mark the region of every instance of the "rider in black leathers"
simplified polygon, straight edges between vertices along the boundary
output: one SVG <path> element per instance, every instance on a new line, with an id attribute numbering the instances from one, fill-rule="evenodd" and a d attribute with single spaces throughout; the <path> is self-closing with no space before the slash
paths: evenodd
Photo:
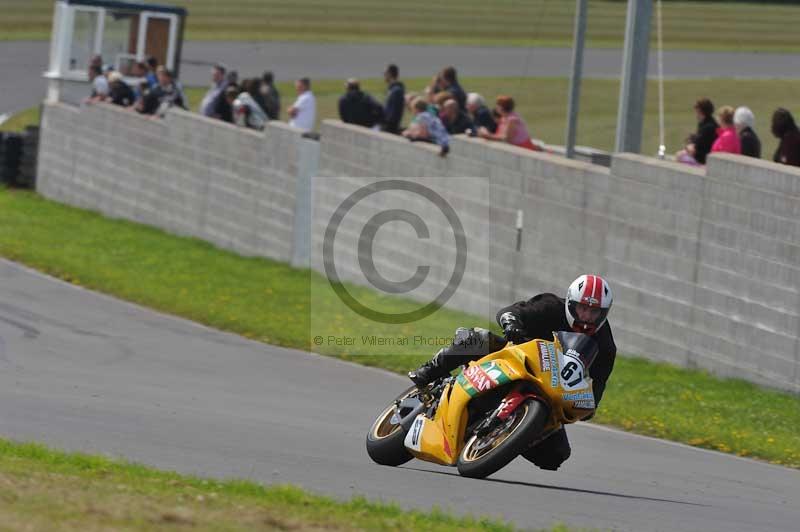
<path id="1" fill-rule="evenodd" d="M 459 328 L 451 345 L 439 350 L 432 360 L 408 374 L 412 381 L 420 387 L 450 374 L 450 370 L 503 348 L 508 341 L 517 344 L 534 339 L 552 339 L 553 331 L 574 331 L 591 335 L 598 344 L 599 352 L 589 370 L 592 379 L 595 405 L 599 405 L 616 356 L 616 348 L 610 326 L 606 319 L 613 300 L 608 284 L 601 277 L 593 275 L 582 275 L 569 286 L 566 299 L 551 293 L 538 294 L 527 301 L 520 301 L 502 309 L 497 314 L 497 322 L 504 330 L 504 338 L 482 328 Z M 542 469 L 555 470 L 571 455 L 570 443 L 563 427 L 521 455 Z"/>

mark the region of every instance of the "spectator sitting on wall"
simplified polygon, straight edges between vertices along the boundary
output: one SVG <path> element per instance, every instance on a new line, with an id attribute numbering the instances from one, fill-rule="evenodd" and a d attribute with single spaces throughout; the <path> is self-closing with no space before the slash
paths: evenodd
<path id="1" fill-rule="evenodd" d="M 780 143 L 774 155 L 773 160 L 778 163 L 796 166 L 800 166 L 800 132 L 791 113 L 787 109 L 779 108 L 772 115 L 771 131 L 774 136 L 779 139 Z"/>
<path id="2" fill-rule="evenodd" d="M 741 144 L 733 121 L 734 115 L 734 109 L 730 106 L 724 106 L 718 111 L 718 116 L 720 127 L 717 131 L 717 137 L 712 146 L 711 153 L 721 152 L 737 154 L 741 154 Z"/>
<path id="3" fill-rule="evenodd" d="M 297 97 L 294 103 L 288 110 L 288 114 L 290 118 L 289 125 L 306 131 L 310 131 L 314 129 L 316 116 L 316 103 L 315 98 L 311 90 L 311 81 L 307 78 L 300 78 L 295 83 L 295 88 L 297 93 Z"/>
<path id="4" fill-rule="evenodd" d="M 125 107 L 131 107 L 136 101 L 136 96 L 130 86 L 123 80 L 123 75 L 119 72 L 115 71 L 110 73 L 108 76 L 110 90 L 109 94 L 106 98 L 106 100 L 113 104 Z"/>
<path id="5" fill-rule="evenodd" d="M 172 72 L 162 66 L 158 66 L 157 72 L 159 84 L 149 92 L 145 99 L 143 113 L 146 114 L 157 114 L 162 117 L 170 106 L 177 106 L 187 110 L 187 103 L 182 91 L 180 85 L 174 78 Z"/>
<path id="6" fill-rule="evenodd" d="M 241 88 L 235 84 L 228 84 L 224 92 L 224 96 L 223 99 L 230 110 L 230 115 L 231 119 L 227 121 L 234 124 L 233 113 L 233 106 L 235 101 L 238 97 L 241 92 Z"/>
<path id="7" fill-rule="evenodd" d="M 223 93 L 226 86 L 226 82 L 225 78 L 226 70 L 222 64 L 217 64 L 212 67 L 211 76 L 211 85 L 201 102 L 200 109 L 201 114 L 208 117 L 220 118 L 214 114 L 217 104 L 217 100 L 223 97 Z"/>
<path id="8" fill-rule="evenodd" d="M 231 104 L 233 109 L 234 121 L 237 125 L 259 130 L 263 129 L 268 119 L 267 114 L 257 102 L 254 95 L 259 93 L 259 80 L 256 78 L 244 80 L 242 84 L 242 90 Z"/>
<path id="9" fill-rule="evenodd" d="M 461 134 L 472 130 L 474 127 L 473 123 L 465 111 L 460 109 L 455 99 L 449 98 L 443 103 L 442 108 L 441 119 L 447 131 L 450 135 Z"/>
<path id="10" fill-rule="evenodd" d="M 280 112 L 280 95 L 278 90 L 274 84 L 274 77 L 272 71 L 265 71 L 261 79 L 260 92 L 263 102 L 263 107 L 270 120 L 278 120 Z"/>
<path id="11" fill-rule="evenodd" d="M 708 98 L 701 98 L 695 103 L 694 108 L 698 121 L 697 132 L 690 138 L 694 141 L 687 144 L 684 149 L 677 152 L 675 156 L 677 161 L 689 164 L 697 164 L 704 165 L 708 154 L 717 136 L 718 123 L 713 119 L 714 105 Z"/>
<path id="12" fill-rule="evenodd" d="M 483 127 L 487 129 L 490 133 L 496 133 L 497 125 L 491 113 L 486 106 L 483 97 L 477 93 L 469 93 L 467 96 L 467 110 L 471 117 L 474 124 L 474 128 L 471 134 L 476 136 L 478 128 Z"/>
<path id="13" fill-rule="evenodd" d="M 452 66 L 448 66 L 441 71 L 435 78 L 429 92 L 437 95 L 442 92 L 448 92 L 457 102 L 461 111 L 466 110 L 466 94 L 458 82 L 456 69 Z"/>
<path id="14" fill-rule="evenodd" d="M 233 102 L 240 91 L 240 89 L 236 83 L 232 84 L 225 81 L 226 85 L 220 98 L 216 100 L 212 116 L 226 122 L 230 123 L 234 122 L 232 102 Z M 229 89 L 232 89 L 233 97 L 229 99 Z"/>
<path id="15" fill-rule="evenodd" d="M 414 116 L 416 115 L 415 107 L 414 107 L 417 100 L 421 100 L 425 102 L 427 107 L 426 108 L 427 112 L 435 116 L 439 117 L 439 107 L 435 104 L 430 102 L 428 97 L 429 95 L 426 90 L 426 96 L 424 97 L 417 92 L 413 91 L 405 94 L 405 102 L 407 110 Z M 412 124 L 414 123 L 414 119 L 412 117 Z"/>
<path id="16" fill-rule="evenodd" d="M 429 104 L 423 98 L 417 98 L 412 105 L 415 115 L 409 127 L 403 132 L 403 136 L 412 141 L 421 141 L 434 143 L 441 147 L 440 156 L 445 156 L 449 151 L 449 136 L 443 124 L 436 114 L 429 112 Z"/>
<path id="17" fill-rule="evenodd" d="M 266 112 L 266 102 L 260 88 L 262 83 L 260 78 L 256 77 L 254 78 L 245 79 L 242 83 L 243 89 L 247 91 L 255 102 L 264 113 L 266 120 L 270 120 Z"/>
<path id="18" fill-rule="evenodd" d="M 83 101 L 86 103 L 101 101 L 108 96 L 110 89 L 108 82 L 105 76 L 103 75 L 101 66 L 95 65 L 90 65 L 89 67 L 88 76 L 92 86 L 92 91 L 90 96 Z"/>
<path id="19" fill-rule="evenodd" d="M 372 128 L 381 123 L 383 119 L 383 106 L 371 96 L 362 91 L 358 80 L 352 78 L 347 80 L 345 94 L 339 99 L 338 106 L 340 119 L 346 123 L 359 125 L 365 127 Z"/>
<path id="20" fill-rule="evenodd" d="M 149 93 L 154 89 L 151 89 L 146 79 L 142 79 L 139 83 L 136 92 L 135 90 L 136 97 L 135 102 L 133 106 L 133 110 L 140 113 L 144 114 L 146 103 L 148 101 Z"/>
<path id="21" fill-rule="evenodd" d="M 737 130 L 741 146 L 741 154 L 747 156 L 757 158 L 761 158 L 761 145 L 760 140 L 753 129 L 755 120 L 753 112 L 747 107 L 742 106 L 737 108 L 734 114 L 734 124 Z"/>
<path id="22" fill-rule="evenodd" d="M 404 109 L 405 97 L 405 88 L 403 83 L 399 81 L 399 70 L 396 64 L 389 64 L 384 73 L 384 79 L 387 85 L 387 94 L 384 106 L 382 130 L 389 133 L 395 134 L 399 134 Z"/>
<path id="23" fill-rule="evenodd" d="M 496 132 L 492 134 L 487 128 L 483 127 L 478 129 L 478 136 L 489 140 L 506 142 L 513 145 L 524 148 L 537 151 L 541 151 L 542 147 L 534 143 L 528 131 L 527 125 L 521 117 L 514 111 L 515 103 L 512 97 L 508 96 L 498 96 L 496 100 L 496 104 L 495 108 L 500 118 L 498 124 Z"/>
<path id="24" fill-rule="evenodd" d="M 158 63 L 157 59 L 153 55 L 146 57 L 146 63 L 148 70 L 145 77 L 151 89 L 155 89 L 159 84 L 157 73 Z"/>
<path id="25" fill-rule="evenodd" d="M 142 98 L 143 94 L 141 87 L 142 82 L 145 82 L 149 89 L 149 84 L 146 79 L 148 70 L 147 65 L 143 62 L 137 62 L 133 64 L 131 73 L 134 78 L 136 78 L 136 82 L 132 88 L 133 89 L 136 101 L 140 100 Z"/>

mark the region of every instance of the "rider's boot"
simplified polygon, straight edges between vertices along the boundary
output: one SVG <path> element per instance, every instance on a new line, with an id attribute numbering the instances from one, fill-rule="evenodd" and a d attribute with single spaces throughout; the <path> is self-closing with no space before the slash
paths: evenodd
<path id="1" fill-rule="evenodd" d="M 414 371 L 409 372 L 408 376 L 418 387 L 423 388 L 437 379 L 448 376 L 451 371 L 462 365 L 502 348 L 505 343 L 504 339 L 485 329 L 477 328 L 467 328 L 459 327 L 456 331 L 454 338 L 451 344 L 439 350 L 433 358 Z"/>
<path id="2" fill-rule="evenodd" d="M 434 357 L 415 370 L 408 373 L 408 377 L 421 389 L 438 379 L 449 375 L 450 371 L 443 366 L 444 358 L 444 352 L 447 348 L 441 348 Z"/>

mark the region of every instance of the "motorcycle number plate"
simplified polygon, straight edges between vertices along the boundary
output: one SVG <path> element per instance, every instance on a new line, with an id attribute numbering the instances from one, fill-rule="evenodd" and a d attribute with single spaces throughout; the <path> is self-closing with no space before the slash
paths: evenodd
<path id="1" fill-rule="evenodd" d="M 407 449 L 419 452 L 421 448 L 422 437 L 425 421 L 425 417 L 423 414 L 419 414 L 415 419 L 411 427 L 404 440 L 404 444 Z"/>

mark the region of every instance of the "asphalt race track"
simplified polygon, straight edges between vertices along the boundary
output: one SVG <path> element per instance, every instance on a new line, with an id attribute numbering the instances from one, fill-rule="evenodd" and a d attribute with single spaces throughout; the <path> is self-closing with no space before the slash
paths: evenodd
<path id="1" fill-rule="evenodd" d="M 571 48 L 547 48 L 443 46 L 282 42 L 207 42 L 187 41 L 184 46 L 180 78 L 186 86 L 206 86 L 209 82 L 210 66 L 216 62 L 224 63 L 245 77 L 260 75 L 265 69 L 273 69 L 278 80 L 290 80 L 305 76 L 315 79 L 380 78 L 387 63 L 394 62 L 400 66 L 401 77 L 428 77 L 449 64 L 457 65 L 460 75 L 486 77 L 523 76 L 566 77 L 570 74 Z M 737 52 L 708 52 L 675 50 L 664 53 L 665 77 L 680 78 L 734 77 L 749 78 L 797 78 L 800 71 L 800 54 Z M 49 43 L 44 41 L 0 41 L 0 114 L 11 113 L 36 105 L 43 99 L 47 88 L 41 74 L 47 69 Z M 584 61 L 584 76 L 598 78 L 617 78 L 620 73 L 622 62 L 620 49 L 587 49 Z M 651 54 L 649 75 L 655 75 L 656 63 L 655 56 Z"/>
<path id="2" fill-rule="evenodd" d="M 391 394 L 406 387 L 406 380 L 396 375 L 298 351 L 268 346 L 158 313 L 57 281 L 0 259 L 0 435 L 24 441 L 40 441 L 59 448 L 122 456 L 157 467 L 210 476 L 247 478 L 265 483 L 289 482 L 344 499 L 357 493 L 415 508 L 445 507 L 459 513 L 500 516 L 525 527 L 547 527 L 558 521 L 574 526 L 643 531 L 792 531 L 800 524 L 800 472 L 588 425 L 570 428 L 574 456 L 557 472 L 540 471 L 521 458 L 486 481 L 459 478 L 454 469 L 413 461 L 398 469 L 371 464 L 364 449 L 365 431 Z"/>

